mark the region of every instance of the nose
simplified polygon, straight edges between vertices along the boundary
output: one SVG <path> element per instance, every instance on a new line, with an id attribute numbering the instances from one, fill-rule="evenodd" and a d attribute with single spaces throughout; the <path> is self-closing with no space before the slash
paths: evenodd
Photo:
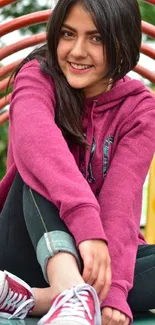
<path id="1" fill-rule="evenodd" d="M 87 55 L 86 45 L 85 42 L 83 40 L 76 40 L 76 41 L 73 46 L 71 52 L 72 56 L 76 58 L 82 58 L 80 57 L 85 58 Z"/>

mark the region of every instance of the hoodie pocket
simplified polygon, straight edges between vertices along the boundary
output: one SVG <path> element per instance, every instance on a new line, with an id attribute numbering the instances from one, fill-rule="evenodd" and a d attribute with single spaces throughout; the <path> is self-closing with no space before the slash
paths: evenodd
<path id="1" fill-rule="evenodd" d="M 103 147 L 103 173 L 104 179 L 108 171 L 109 167 L 109 163 L 111 155 L 112 145 L 114 141 L 114 137 L 113 136 L 109 136 L 109 137 L 105 139 Z"/>

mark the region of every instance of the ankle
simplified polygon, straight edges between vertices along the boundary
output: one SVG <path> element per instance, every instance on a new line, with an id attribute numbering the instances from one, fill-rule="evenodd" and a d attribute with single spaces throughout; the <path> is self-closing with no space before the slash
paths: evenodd
<path id="1" fill-rule="evenodd" d="M 80 273 L 76 260 L 72 254 L 68 253 L 60 252 L 53 257 L 49 259 L 47 266 L 47 274 L 51 288 L 52 288 L 52 296 L 54 297 L 58 294 L 66 290 L 71 288 L 76 285 L 84 283 L 84 281 Z"/>
<path id="2" fill-rule="evenodd" d="M 51 302 L 53 298 L 52 291 L 51 287 L 47 288 L 33 288 L 33 293 L 35 304 L 35 305 L 31 313 L 32 316 L 40 316 L 47 313 L 51 306 Z"/>

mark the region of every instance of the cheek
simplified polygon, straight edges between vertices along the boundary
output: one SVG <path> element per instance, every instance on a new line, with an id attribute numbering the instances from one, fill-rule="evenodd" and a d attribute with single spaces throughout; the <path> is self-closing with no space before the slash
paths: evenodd
<path id="1" fill-rule="evenodd" d="M 57 48 L 57 56 L 59 64 L 60 62 L 61 61 L 63 56 L 63 52 L 62 47 L 60 41 Z"/>
<path id="2" fill-rule="evenodd" d="M 58 62 L 65 60 L 69 52 L 69 46 L 67 46 L 67 44 L 65 42 L 61 41 L 60 40 L 57 48 L 57 52 Z"/>
<path id="3" fill-rule="evenodd" d="M 103 50 L 99 50 L 101 51 L 96 51 L 94 54 L 94 60 L 96 67 L 101 74 L 102 72 L 102 75 L 105 71 L 106 67 L 106 58 L 103 54 Z"/>
<path id="4" fill-rule="evenodd" d="M 104 55 L 103 47 L 101 46 L 98 46 L 94 47 L 90 49 L 89 50 L 89 54 L 93 59 L 94 61 L 97 65 L 102 64 L 102 65 L 105 64 L 106 58 L 105 53 Z"/>

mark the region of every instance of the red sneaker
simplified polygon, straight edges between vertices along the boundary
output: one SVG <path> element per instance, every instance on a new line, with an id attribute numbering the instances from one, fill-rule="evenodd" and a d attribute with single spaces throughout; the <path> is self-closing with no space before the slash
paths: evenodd
<path id="1" fill-rule="evenodd" d="M 6 271 L 0 271 L 0 317 L 11 319 L 12 318 L 18 318 L 22 319 L 26 317 L 27 314 L 31 311 L 34 306 L 34 300 L 32 292 L 32 290 L 29 285 L 24 282 L 24 281 L 10 273 Z"/>
<path id="2" fill-rule="evenodd" d="M 38 323 L 38 325 L 44 325 L 48 324 L 53 325 L 101 325 L 101 319 L 100 306 L 96 292 L 93 287 L 87 284 L 82 284 L 76 286 L 69 290 L 64 291 L 60 294 L 53 300 L 52 305 L 49 311 Z"/>

